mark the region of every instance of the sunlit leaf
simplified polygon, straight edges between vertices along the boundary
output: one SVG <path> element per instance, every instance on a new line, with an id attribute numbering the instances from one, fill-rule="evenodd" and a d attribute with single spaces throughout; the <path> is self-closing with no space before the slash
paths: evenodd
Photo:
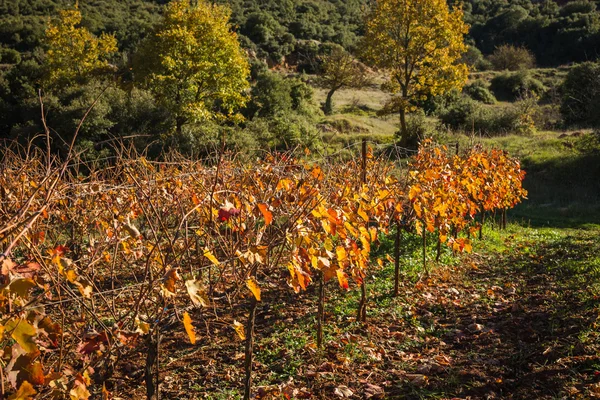
<path id="1" fill-rule="evenodd" d="M 265 220 L 265 225 L 268 226 L 272 223 L 273 219 L 273 215 L 269 209 L 269 205 L 262 203 L 260 203 L 257 205 L 259 209 Z"/>
<path id="2" fill-rule="evenodd" d="M 204 256 L 210 260 L 215 266 L 219 266 L 220 264 L 220 263 L 216 257 L 207 249 L 205 249 L 204 252 Z"/>
<path id="3" fill-rule="evenodd" d="M 12 319 L 5 323 L 4 327 L 6 331 L 11 332 L 12 337 L 27 353 L 31 353 L 37 351 L 37 345 L 33 339 L 37 336 L 37 332 L 34 326 L 29 323 L 28 321 L 20 319 Z"/>
<path id="4" fill-rule="evenodd" d="M 186 311 L 183 315 L 183 321 L 184 327 L 188 336 L 192 345 L 196 343 L 196 337 L 194 329 L 191 318 L 187 312 Z"/>
<path id="5" fill-rule="evenodd" d="M 19 388 L 17 392 L 12 395 L 8 397 L 8 400 L 33 400 L 33 396 L 37 394 L 37 393 L 33 387 L 29 382 L 25 381 L 24 381 Z"/>
<path id="6" fill-rule="evenodd" d="M 243 324 L 242 324 L 236 320 L 234 320 L 233 325 L 234 328 L 238 336 L 241 340 L 245 340 L 246 338 L 245 332 L 245 328 Z"/>
<path id="7" fill-rule="evenodd" d="M 261 301 L 261 290 L 255 278 L 253 277 L 252 277 L 248 279 L 247 278 L 246 285 L 248 288 L 252 293 L 257 301 Z"/>
<path id="8" fill-rule="evenodd" d="M 185 285 L 188 293 L 193 304 L 197 306 L 201 306 L 206 307 L 208 306 L 210 302 L 207 294 L 203 284 L 201 280 L 195 280 L 193 279 L 185 281 Z"/>

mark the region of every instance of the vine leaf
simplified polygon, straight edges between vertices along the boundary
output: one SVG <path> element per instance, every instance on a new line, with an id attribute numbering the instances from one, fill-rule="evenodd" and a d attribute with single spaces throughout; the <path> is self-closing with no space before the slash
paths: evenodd
<path id="1" fill-rule="evenodd" d="M 349 290 L 349 285 L 347 277 L 347 275 L 343 270 L 339 269 L 337 271 L 337 275 L 340 286 L 341 287 L 346 290 Z"/>
<path id="2" fill-rule="evenodd" d="M 246 338 L 244 325 L 239 322 L 236 320 L 234 320 L 233 325 L 234 328 L 237 334 L 241 340 L 245 340 Z"/>
<path id="3" fill-rule="evenodd" d="M 246 281 L 246 285 L 248 288 L 252 293 L 257 301 L 261 301 L 261 290 L 255 278 L 253 277 L 251 278 L 250 278 Z"/>
<path id="4" fill-rule="evenodd" d="M 268 226 L 272 223 L 273 219 L 273 215 L 271 211 L 269 210 L 269 206 L 264 203 L 260 203 L 257 205 L 265 220 L 265 225 Z"/>
<path id="5" fill-rule="evenodd" d="M 184 282 L 188 293 L 193 304 L 197 306 L 202 305 L 200 306 L 207 307 L 210 303 L 208 296 L 205 289 L 200 280 L 191 279 Z"/>
<path id="6" fill-rule="evenodd" d="M 188 336 L 192 345 L 196 343 L 196 337 L 194 329 L 191 318 L 187 312 L 184 312 L 183 317 L 183 321 L 184 327 Z"/>
<path id="7" fill-rule="evenodd" d="M 209 249 L 205 249 L 204 252 L 204 256 L 210 260 L 215 266 L 219 266 L 220 264 L 220 263 L 216 257 L 211 253 Z"/>
<path id="8" fill-rule="evenodd" d="M 37 334 L 35 327 L 25 320 L 17 319 L 13 319 L 8 321 L 5 325 L 5 330 L 10 332 L 13 339 L 28 353 L 32 353 L 38 350 L 37 346 L 33 339 Z"/>
<path id="9" fill-rule="evenodd" d="M 33 387 L 28 381 L 24 381 L 19 388 L 18 391 L 9 397 L 8 400 L 32 400 L 33 398 L 32 396 L 36 395 L 37 393 Z"/>

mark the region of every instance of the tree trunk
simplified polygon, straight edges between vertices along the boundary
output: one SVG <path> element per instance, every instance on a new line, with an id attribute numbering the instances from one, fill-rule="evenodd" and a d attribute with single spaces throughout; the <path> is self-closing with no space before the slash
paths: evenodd
<path id="1" fill-rule="evenodd" d="M 251 396 L 252 376 L 253 350 L 254 330 L 257 302 L 256 298 L 252 295 L 251 300 L 251 305 L 247 322 L 246 329 L 245 361 L 245 375 L 244 386 L 245 390 L 244 395 L 244 400 L 250 400 Z"/>
<path id="2" fill-rule="evenodd" d="M 400 138 L 399 145 L 403 147 L 407 146 L 409 137 L 408 136 L 408 130 L 406 120 L 406 111 L 404 107 L 400 107 Z"/>
<path id="3" fill-rule="evenodd" d="M 337 87 L 332 87 L 327 94 L 326 99 L 324 106 L 324 110 L 323 110 L 326 115 L 331 115 L 333 112 L 333 102 L 332 98 L 334 94 L 339 88 Z"/>

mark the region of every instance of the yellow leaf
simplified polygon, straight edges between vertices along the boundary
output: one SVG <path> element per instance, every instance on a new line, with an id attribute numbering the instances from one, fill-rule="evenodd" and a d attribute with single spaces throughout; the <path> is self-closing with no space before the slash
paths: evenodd
<path id="1" fill-rule="evenodd" d="M 216 257 L 207 249 L 205 249 L 204 252 L 204 256 L 210 260 L 215 266 L 219 266 L 220 264 L 220 263 Z"/>
<path id="2" fill-rule="evenodd" d="M 362 207 L 362 206 L 358 209 L 357 213 L 365 222 L 369 222 L 369 218 L 368 216 Z"/>
<path id="3" fill-rule="evenodd" d="M 253 277 L 251 278 L 250 278 L 246 281 L 246 285 L 248 288 L 252 293 L 256 299 L 257 301 L 261 301 L 261 291 L 255 278 Z"/>
<path id="4" fill-rule="evenodd" d="M 37 334 L 36 328 L 27 321 L 19 319 L 11 319 L 4 326 L 6 331 L 10 332 L 13 339 L 22 347 L 25 352 L 30 353 L 36 352 L 38 349 L 36 343 L 32 340 Z"/>
<path id="5" fill-rule="evenodd" d="M 16 294 L 20 297 L 26 299 L 28 295 L 30 289 L 36 286 L 35 282 L 31 279 L 27 278 L 20 278 L 14 280 L 10 283 L 8 287 L 8 291 Z"/>
<path id="6" fill-rule="evenodd" d="M 150 330 L 150 325 L 147 323 L 143 321 L 142 321 L 138 318 L 136 318 L 135 321 L 136 329 L 136 333 L 139 333 L 143 335 L 148 334 Z"/>
<path id="7" fill-rule="evenodd" d="M 337 246 L 336 249 L 336 254 L 338 262 L 339 263 L 345 261 L 347 258 L 347 253 L 344 247 L 340 246 Z"/>
<path id="8" fill-rule="evenodd" d="M 25 381 L 24 381 L 19 388 L 17 392 L 9 397 L 8 396 L 8 400 L 32 400 L 34 395 L 37 393 L 33 387 L 29 382 Z"/>
<path id="9" fill-rule="evenodd" d="M 186 311 L 183 315 L 183 321 L 184 327 L 187 333 L 190 340 L 191 344 L 195 344 L 196 342 L 196 337 L 194 329 L 191 318 L 187 312 Z"/>
<path id="10" fill-rule="evenodd" d="M 245 328 L 243 324 L 242 324 L 236 320 L 234 320 L 233 325 L 234 328 L 237 334 L 241 340 L 245 340 L 246 338 L 245 332 Z"/>
<path id="11" fill-rule="evenodd" d="M 77 275 L 75 271 L 71 269 L 68 269 L 65 275 L 68 281 L 74 284 L 77 279 Z"/>
<path id="12" fill-rule="evenodd" d="M 200 305 L 206 308 L 210 303 L 205 289 L 201 281 L 192 279 L 185 282 L 186 288 L 191 300 L 192 300 L 193 304 L 197 306 Z"/>
<path id="13" fill-rule="evenodd" d="M 257 205 L 265 220 L 265 225 L 268 226 L 272 223 L 273 217 L 268 205 L 264 203 L 260 203 Z"/>

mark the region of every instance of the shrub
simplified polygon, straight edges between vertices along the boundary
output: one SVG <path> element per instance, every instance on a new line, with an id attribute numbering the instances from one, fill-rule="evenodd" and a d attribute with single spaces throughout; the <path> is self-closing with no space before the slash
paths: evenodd
<path id="1" fill-rule="evenodd" d="M 0 63 L 5 64 L 19 64 L 21 61 L 21 54 L 17 51 L 13 49 L 5 48 L 1 48 L 0 51 Z"/>
<path id="2" fill-rule="evenodd" d="M 418 143 L 425 138 L 433 136 L 435 132 L 435 126 L 429 121 L 427 119 L 425 115 L 421 110 L 407 115 L 406 120 L 408 139 L 406 142 L 406 146 L 410 148 L 414 148 L 418 147 Z M 399 140 L 402 134 L 399 130 L 396 135 Z"/>
<path id="3" fill-rule="evenodd" d="M 517 47 L 510 45 L 503 45 L 497 48 L 496 48 L 493 54 L 489 56 L 489 60 L 492 64 L 495 70 L 503 71 L 504 70 L 514 71 L 532 68 L 535 66 L 535 58 L 529 50 L 523 47 Z"/>
<path id="4" fill-rule="evenodd" d="M 514 101 L 526 93 L 532 93 L 538 96 L 542 96 L 544 94 L 545 90 L 543 83 L 536 79 L 527 71 L 518 71 L 520 72 L 512 73 L 508 72 L 500 74 L 494 77 L 491 82 L 490 88 L 498 100 Z"/>
<path id="5" fill-rule="evenodd" d="M 483 55 L 479 49 L 476 46 L 471 45 L 467 46 L 467 51 L 462 55 L 461 62 L 465 64 L 469 67 L 469 70 L 473 70 L 478 69 L 477 67 L 480 63 L 484 61 L 485 59 Z"/>
<path id="6" fill-rule="evenodd" d="M 586 62 L 575 67 L 570 70 L 561 88 L 561 96 L 562 98 L 560 110 L 566 124 L 575 124 L 588 125 L 600 127 L 600 63 Z"/>
<path id="7" fill-rule="evenodd" d="M 476 103 L 472 99 L 463 96 L 457 101 L 441 112 L 439 116 L 442 123 L 452 129 L 466 129 L 468 123 L 470 126 L 477 107 Z"/>
<path id="8" fill-rule="evenodd" d="M 451 129 L 474 133 L 487 136 L 493 136 L 504 135 L 512 133 L 523 134 L 530 134 L 535 130 L 535 126 L 533 122 L 533 109 L 530 103 L 524 104 L 519 103 L 509 107 L 490 107 L 482 106 L 469 98 L 465 98 L 447 110 L 440 117 L 442 123 Z"/>
<path id="9" fill-rule="evenodd" d="M 276 150 L 287 150 L 299 146 L 314 149 L 320 147 L 320 134 L 314 122 L 311 118 L 301 115 L 293 113 L 289 114 L 281 114 L 267 118 L 256 118 L 248 123 L 245 130 L 250 136 L 255 137 L 261 149 Z"/>
<path id="10" fill-rule="evenodd" d="M 463 92 L 473 99 L 482 102 L 486 104 L 492 104 L 496 103 L 496 99 L 494 95 L 490 91 L 485 81 L 481 80 L 477 80 L 463 87 Z"/>

